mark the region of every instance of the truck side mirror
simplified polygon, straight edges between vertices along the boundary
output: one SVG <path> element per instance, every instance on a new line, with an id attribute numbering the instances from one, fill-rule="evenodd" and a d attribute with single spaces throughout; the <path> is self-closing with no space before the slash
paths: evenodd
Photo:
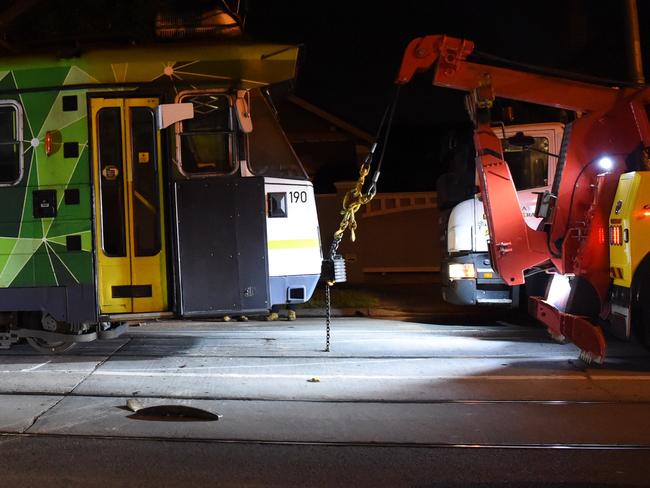
<path id="1" fill-rule="evenodd" d="M 534 137 L 525 135 L 523 132 L 517 132 L 515 135 L 508 138 L 507 139 L 508 144 L 517 147 L 524 148 L 528 148 L 534 145 L 535 141 Z"/>
<path id="2" fill-rule="evenodd" d="M 164 129 L 177 122 L 184 120 L 192 119 L 194 116 L 193 103 L 173 103 L 171 104 L 160 104 L 156 109 L 156 123 L 159 130 Z"/>

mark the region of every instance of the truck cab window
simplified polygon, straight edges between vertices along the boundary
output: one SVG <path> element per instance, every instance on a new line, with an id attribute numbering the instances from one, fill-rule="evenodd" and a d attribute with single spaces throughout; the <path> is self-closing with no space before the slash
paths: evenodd
<path id="1" fill-rule="evenodd" d="M 187 176 L 206 175 L 220 175 L 231 174 L 236 168 L 236 160 L 233 156 L 234 132 L 229 99 L 226 95 L 210 93 L 194 93 L 181 96 L 179 101 L 183 103 L 192 103 L 194 107 L 194 118 L 178 122 L 176 139 L 177 149 L 177 156 L 181 172 Z"/>
<path id="2" fill-rule="evenodd" d="M 21 178 L 23 171 L 22 128 L 22 109 L 18 103 L 12 100 L 0 101 L 0 186 L 4 186 L 16 184 Z"/>
<path id="3" fill-rule="evenodd" d="M 508 164 L 515 186 L 517 190 L 524 190 L 546 186 L 549 184 L 548 179 L 548 172 L 549 156 L 543 152 L 548 152 L 549 148 L 549 142 L 547 137 L 535 137 L 533 145 L 529 148 L 525 148 L 508 144 L 507 140 L 502 140 L 505 160 Z"/>

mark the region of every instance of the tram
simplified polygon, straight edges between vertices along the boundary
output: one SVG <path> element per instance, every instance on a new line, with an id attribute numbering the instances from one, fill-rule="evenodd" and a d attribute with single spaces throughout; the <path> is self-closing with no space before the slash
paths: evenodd
<path id="1" fill-rule="evenodd" d="M 201 318 L 264 313 L 274 304 L 299 303 L 309 300 L 319 278 L 322 257 L 313 188 L 279 124 L 274 109 L 264 91 L 266 86 L 294 77 L 298 47 L 237 41 L 193 43 L 92 50 L 65 60 L 54 56 L 0 58 L 0 347 L 7 347 L 23 337 L 37 350 L 60 353 L 75 343 L 117 337 L 130 322 L 163 318 Z"/>

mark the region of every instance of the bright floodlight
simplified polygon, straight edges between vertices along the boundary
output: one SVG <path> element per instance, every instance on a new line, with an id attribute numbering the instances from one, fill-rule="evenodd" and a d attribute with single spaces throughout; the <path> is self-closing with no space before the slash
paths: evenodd
<path id="1" fill-rule="evenodd" d="M 607 156 L 603 156 L 598 160 L 598 164 L 601 169 L 605 171 L 609 171 L 613 168 L 614 164 L 613 160 L 609 157 Z"/>
<path id="2" fill-rule="evenodd" d="M 553 273 L 551 280 L 549 288 L 548 286 L 546 301 L 555 307 L 561 310 L 565 309 L 571 290 L 571 283 L 569 277 L 566 275 L 562 275 L 558 273 Z"/>

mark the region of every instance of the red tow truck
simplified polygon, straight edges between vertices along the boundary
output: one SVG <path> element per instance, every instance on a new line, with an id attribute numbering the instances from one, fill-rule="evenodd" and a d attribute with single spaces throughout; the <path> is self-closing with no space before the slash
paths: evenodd
<path id="1" fill-rule="evenodd" d="M 636 335 L 647 347 L 650 343 L 650 86 L 611 86 L 536 73 L 473 60 L 474 45 L 471 41 L 439 35 L 414 38 L 405 50 L 396 83 L 407 84 L 416 72 L 433 70 L 433 85 L 467 91 L 466 106 L 475 125 L 474 134 L 476 165 L 489 231 L 489 250 L 493 267 L 510 286 L 523 284 L 528 274 L 542 271 L 552 275 L 545 296 L 529 297 L 529 312 L 545 325 L 554 339 L 572 341 L 579 347 L 583 360 L 601 362 L 607 353 L 604 329 L 625 340 Z M 570 110 L 579 116 L 565 127 L 554 180 L 550 189 L 538 195 L 535 216 L 542 219 L 537 229 L 529 228 L 524 219 L 511 173 L 503 154 L 502 143 L 490 125 L 490 112 L 495 96 Z"/>

